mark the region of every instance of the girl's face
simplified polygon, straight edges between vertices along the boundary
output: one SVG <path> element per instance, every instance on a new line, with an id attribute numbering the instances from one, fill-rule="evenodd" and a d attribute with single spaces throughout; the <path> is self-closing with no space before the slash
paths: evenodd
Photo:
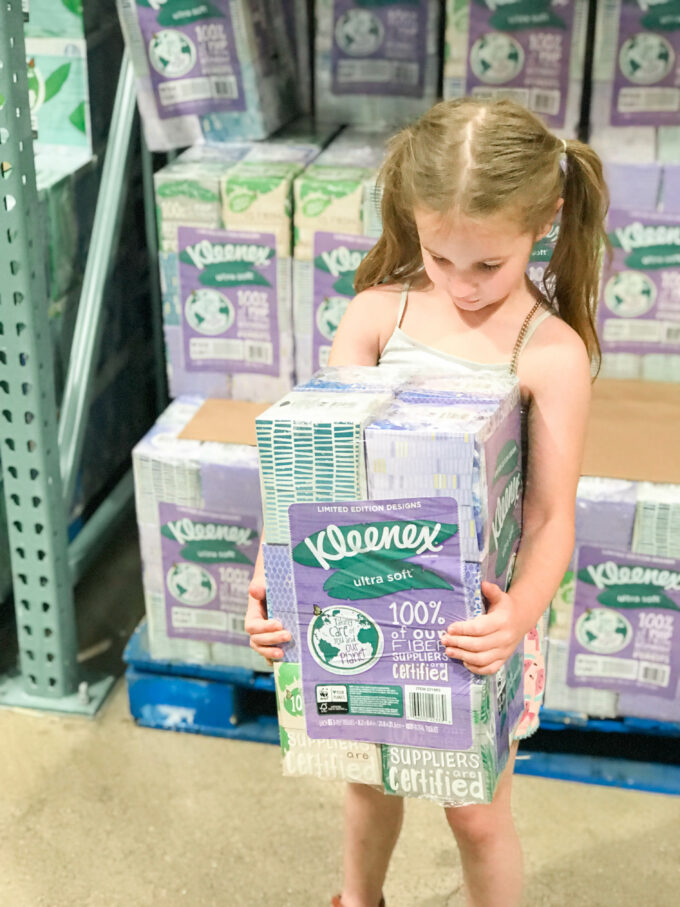
<path id="1" fill-rule="evenodd" d="M 500 304 L 524 285 L 525 272 L 532 248 L 538 237 L 528 233 L 519 232 L 516 223 L 506 214 L 493 214 L 477 221 L 462 215 L 447 217 L 427 209 L 418 208 L 413 211 L 420 240 L 425 271 L 436 289 L 443 291 L 460 310 L 472 312 Z"/>

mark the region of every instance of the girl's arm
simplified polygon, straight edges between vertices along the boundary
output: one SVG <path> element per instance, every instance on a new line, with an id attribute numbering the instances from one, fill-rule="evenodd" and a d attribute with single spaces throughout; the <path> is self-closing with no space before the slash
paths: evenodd
<path id="1" fill-rule="evenodd" d="M 442 639 L 448 655 L 462 660 L 469 669 L 479 674 L 494 674 L 512 654 L 525 634 L 535 626 L 552 599 L 563 577 L 573 553 L 575 500 L 583 453 L 591 390 L 590 365 L 582 342 L 564 323 L 556 321 L 545 341 L 527 353 L 521 372 L 522 384 L 530 389 L 532 397 L 529 413 L 529 458 L 523 508 L 523 529 L 511 587 L 506 594 L 494 583 L 483 583 L 482 591 L 489 605 L 487 613 L 475 619 L 452 624 Z"/>

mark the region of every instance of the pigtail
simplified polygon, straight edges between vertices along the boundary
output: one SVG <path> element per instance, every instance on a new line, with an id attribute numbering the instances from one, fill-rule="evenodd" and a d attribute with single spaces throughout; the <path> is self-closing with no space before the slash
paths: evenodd
<path id="1" fill-rule="evenodd" d="M 411 135 L 408 127 L 392 139 L 388 153 L 379 173 L 377 183 L 382 189 L 381 213 L 382 217 L 382 235 L 357 268 L 354 285 L 356 292 L 387 282 L 403 283 L 411 280 L 422 268 L 422 255 L 410 197 L 405 188 L 405 169 L 412 159 Z"/>
<path id="2" fill-rule="evenodd" d="M 601 363 L 601 350 L 596 328 L 596 317 L 601 267 L 604 254 L 610 247 L 605 225 L 605 218 L 609 203 L 609 194 L 604 180 L 600 157 L 588 146 L 576 140 L 566 144 L 566 165 L 562 191 L 563 203 L 559 233 L 555 248 L 545 274 L 546 292 L 549 299 L 558 308 L 560 317 L 580 335 L 597 372 Z"/>

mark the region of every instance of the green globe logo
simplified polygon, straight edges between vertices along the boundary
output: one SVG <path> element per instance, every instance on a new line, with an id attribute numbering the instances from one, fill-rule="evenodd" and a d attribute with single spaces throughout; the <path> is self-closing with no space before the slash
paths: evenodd
<path id="1" fill-rule="evenodd" d="M 316 662 L 327 671 L 337 674 L 358 674 L 366 671 L 376 664 L 383 652 L 384 640 L 380 627 L 365 613 L 357 609 L 344 605 L 338 605 L 322 610 L 315 607 L 315 616 L 309 625 L 307 639 L 309 651 Z"/>
<path id="2" fill-rule="evenodd" d="M 201 607 L 214 599 L 217 593 L 217 586 L 213 577 L 204 569 L 198 565 L 184 562 L 180 562 L 173 565 L 168 572 L 166 579 L 168 590 L 172 596 L 183 604 L 194 607 Z"/>
<path id="3" fill-rule="evenodd" d="M 626 647 L 633 637 L 633 630 L 629 621 L 617 612 L 602 608 L 596 608 L 585 612 L 578 620 L 576 626 L 576 638 L 582 646 L 598 654 L 613 654 Z"/>
<path id="4" fill-rule="evenodd" d="M 649 312 L 656 302 L 657 292 L 654 282 L 643 272 L 627 270 L 616 274 L 607 282 L 604 293 L 604 299 L 607 306 L 615 315 L 624 318 L 634 318 Z"/>
<path id="5" fill-rule="evenodd" d="M 503 84 L 515 78 L 521 71 L 524 65 L 524 51 L 520 43 L 509 35 L 502 33 L 489 33 L 478 39 L 473 45 L 470 52 L 470 65 L 475 76 L 485 83 L 492 84 Z"/>
<path id="6" fill-rule="evenodd" d="M 647 85 L 659 82 L 667 76 L 673 67 L 675 56 L 672 46 L 663 36 L 649 32 L 643 32 L 633 36 L 622 44 L 619 54 L 619 64 L 622 74 L 631 82 L 642 85 Z"/>
<path id="7" fill-rule="evenodd" d="M 335 38 L 338 45 L 343 52 L 353 56 L 364 56 L 374 53 L 382 44 L 384 37 L 384 28 L 380 20 L 369 11 L 354 8 L 347 11 L 337 20 L 335 30 Z"/>
<path id="8" fill-rule="evenodd" d="M 317 310 L 316 318 L 317 328 L 324 338 L 329 340 L 333 340 L 341 320 L 347 308 L 349 300 L 345 297 L 337 296 L 332 296 L 324 298 Z"/>
<path id="9" fill-rule="evenodd" d="M 201 334 L 214 336 L 225 332 L 233 325 L 235 318 L 235 308 L 229 299 L 217 290 L 208 288 L 204 288 L 193 291 L 185 301 L 185 319 L 192 329 Z"/>
<path id="10" fill-rule="evenodd" d="M 169 78 L 178 78 L 187 74 L 194 67 L 197 57 L 196 49 L 192 41 L 181 32 L 173 29 L 164 29 L 155 33 L 149 43 L 149 60 L 156 71 L 163 76 Z"/>

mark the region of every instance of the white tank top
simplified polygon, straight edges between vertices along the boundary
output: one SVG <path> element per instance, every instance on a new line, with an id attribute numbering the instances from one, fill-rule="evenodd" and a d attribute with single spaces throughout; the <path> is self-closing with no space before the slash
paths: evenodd
<path id="1" fill-rule="evenodd" d="M 425 344 L 409 336 L 400 328 L 407 304 L 409 286 L 405 285 L 402 290 L 399 311 L 396 325 L 379 358 L 379 365 L 409 366 L 420 365 L 431 368 L 436 365 L 445 366 L 446 370 L 451 369 L 454 374 L 468 374 L 472 371 L 492 371 L 515 374 L 519 355 L 541 323 L 554 314 L 546 301 L 540 299 L 527 317 L 519 333 L 511 361 L 496 363 L 488 363 L 470 360 L 447 353 Z M 537 317 L 533 317 L 541 304 L 544 308 Z"/>

